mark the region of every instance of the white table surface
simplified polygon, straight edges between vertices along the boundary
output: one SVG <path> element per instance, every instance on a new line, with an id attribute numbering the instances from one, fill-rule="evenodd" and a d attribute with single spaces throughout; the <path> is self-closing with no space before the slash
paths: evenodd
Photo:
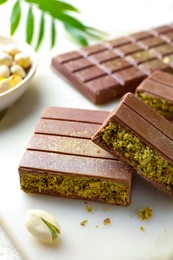
<path id="1" fill-rule="evenodd" d="M 47 33 L 42 46 L 38 52 L 38 69 L 32 84 L 26 92 L 6 114 L 4 118 L 0 121 L 0 162 L 1 166 L 0 177 L 0 225 L 0 259 L 21 259 L 11 243 L 2 229 L 4 227 L 10 237 L 10 233 L 7 226 L 9 220 L 5 221 L 3 217 L 6 209 L 5 202 L 9 203 L 11 195 L 11 210 L 16 215 L 13 203 L 13 194 L 9 194 L 8 189 L 19 189 L 19 184 L 17 179 L 12 185 L 5 174 L 7 167 L 4 162 L 16 160 L 16 166 L 32 134 L 36 123 L 42 111 L 45 106 L 55 106 L 76 107 L 90 109 L 106 109 L 111 111 L 115 106 L 115 102 L 102 106 L 95 106 L 62 79 L 57 77 L 50 67 L 50 59 L 54 53 L 61 53 L 78 48 L 78 46 L 71 42 L 60 26 L 58 33 L 57 45 L 51 52 L 49 48 L 49 33 Z M 173 21 L 173 0 L 121 0 L 89 0 L 85 1 L 77 0 L 69 0 L 68 2 L 74 4 L 81 12 L 80 19 L 87 24 L 103 30 L 110 33 L 110 38 L 144 29 L 148 29 L 152 27 L 168 23 Z M 0 6 L 0 34 L 9 36 L 9 21 L 11 6 L 14 1 L 10 0 L 7 4 Z M 15 36 L 18 41 L 24 41 L 24 24 L 28 5 L 23 4 L 23 21 Z M 163 255 L 158 259 L 173 259 L 170 253 L 167 255 Z M 19 199 L 19 204 L 23 198 L 24 194 L 20 192 Z M 16 154 L 17 146 L 19 149 L 19 154 Z M 8 182 L 9 187 L 5 186 Z M 127 256 L 126 260 L 131 259 Z M 35 12 L 38 18 L 37 10 Z M 48 21 L 46 26 L 48 29 Z M 37 255 L 34 259 L 38 259 Z M 44 202 L 42 205 L 44 209 Z M 67 258 L 60 258 L 66 260 Z"/>

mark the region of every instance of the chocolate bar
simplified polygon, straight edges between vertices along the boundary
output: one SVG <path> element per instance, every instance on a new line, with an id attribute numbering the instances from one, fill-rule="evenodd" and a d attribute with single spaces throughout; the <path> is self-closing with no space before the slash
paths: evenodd
<path id="1" fill-rule="evenodd" d="M 171 25 L 161 26 L 148 31 L 143 31 L 126 36 L 104 42 L 94 45 L 85 47 L 79 50 L 70 52 L 55 56 L 52 59 L 52 67 L 63 76 L 79 91 L 92 102 L 96 104 L 103 104 L 113 100 L 122 96 L 129 91 L 134 92 L 137 86 L 148 76 L 155 70 L 161 70 L 173 74 L 173 26 Z"/>
<path id="2" fill-rule="evenodd" d="M 149 106 L 143 102 L 132 93 L 127 93 L 123 98 L 118 106 L 109 116 L 104 123 L 93 137 L 92 141 L 116 157 L 127 163 L 136 169 L 137 173 L 142 177 L 147 180 L 155 186 L 163 191 L 173 197 L 173 125 Z"/>
<path id="3" fill-rule="evenodd" d="M 154 109 L 159 113 L 168 119 L 172 119 L 173 117 L 173 76 L 167 73 L 159 71 L 155 71 L 157 72 L 154 72 L 146 79 L 136 88 L 136 96 L 140 98 L 143 101 Z"/>
<path id="4" fill-rule="evenodd" d="M 66 108 L 48 107 L 44 111 L 35 129 L 35 132 L 30 141 L 22 159 L 19 168 L 20 180 L 21 188 L 24 192 L 44 194 L 73 198 L 77 198 L 102 202 L 126 206 L 130 203 L 131 191 L 132 168 L 117 160 L 112 155 L 101 149 L 91 141 L 91 137 L 98 129 L 108 114 L 108 112 L 102 111 L 75 109 Z"/>

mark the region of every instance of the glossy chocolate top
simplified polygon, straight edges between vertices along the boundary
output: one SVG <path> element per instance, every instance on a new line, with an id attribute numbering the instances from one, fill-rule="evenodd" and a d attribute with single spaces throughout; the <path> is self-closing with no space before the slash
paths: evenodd
<path id="1" fill-rule="evenodd" d="M 161 72 L 162 71 L 157 71 L 152 74 L 139 85 L 136 90 L 136 93 L 143 93 L 148 94 L 154 97 L 160 98 L 168 101 L 172 103 L 173 103 L 173 76 L 167 73 Z"/>
<path id="2" fill-rule="evenodd" d="M 122 96 L 129 91 L 133 92 L 142 81 L 144 79 L 154 71 L 159 70 L 173 74 L 173 28 L 171 24 L 158 27 L 151 30 L 138 32 L 129 35 L 90 46 L 85 47 L 77 51 L 74 51 L 53 57 L 52 62 L 52 66 L 59 72 L 79 91 L 94 103 L 97 104 L 102 104 Z M 132 73 L 130 80 L 126 80 L 130 73 Z"/>
<path id="3" fill-rule="evenodd" d="M 46 172 L 52 174 L 61 174 L 77 176 L 81 175 L 85 177 L 101 178 L 114 180 L 117 182 L 126 182 L 130 187 L 131 183 L 131 179 L 132 169 L 116 159 L 110 154 L 96 145 L 91 140 L 91 136 L 96 132 L 103 121 L 108 116 L 108 112 L 104 111 L 88 110 L 66 108 L 50 107 L 45 108 L 39 121 L 35 129 L 35 132 L 29 143 L 26 151 L 21 161 L 19 168 L 20 171 L 24 170 L 24 172 L 28 170 L 33 173 L 37 171 Z"/>
<path id="4" fill-rule="evenodd" d="M 102 126 L 98 131 L 93 138 L 93 141 L 99 144 L 99 138 L 100 130 L 106 126 L 110 122 L 117 123 L 129 130 L 137 136 L 147 144 L 155 150 L 170 162 L 173 163 L 173 125 L 167 120 L 150 107 L 143 102 L 134 95 L 128 92 L 123 98 L 120 103 L 118 107 L 114 110 L 106 120 Z"/>

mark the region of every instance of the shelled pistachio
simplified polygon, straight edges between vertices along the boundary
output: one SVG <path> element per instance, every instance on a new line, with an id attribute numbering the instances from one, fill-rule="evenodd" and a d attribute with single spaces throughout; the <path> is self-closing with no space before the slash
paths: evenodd
<path id="1" fill-rule="evenodd" d="M 6 45 L 0 45 L 0 93 L 2 93 L 14 87 L 15 86 L 25 78 L 31 65 L 32 64 L 30 55 L 24 50 L 22 50 L 15 44 L 8 44 Z"/>
<path id="2" fill-rule="evenodd" d="M 56 239 L 57 239 L 61 231 L 58 223 L 56 219 L 48 213 L 45 211 L 37 209 L 30 209 L 32 210 L 28 210 L 25 222 L 25 225 L 27 229 L 36 239 L 47 242 L 52 242 Z"/>

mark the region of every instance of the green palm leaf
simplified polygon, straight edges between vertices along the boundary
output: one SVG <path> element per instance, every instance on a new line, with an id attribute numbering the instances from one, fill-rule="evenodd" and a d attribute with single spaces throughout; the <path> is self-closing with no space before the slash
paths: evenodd
<path id="1" fill-rule="evenodd" d="M 32 41 L 34 32 L 34 17 L 32 9 L 32 8 L 30 5 L 27 16 L 26 29 L 26 40 L 29 45 Z"/>
<path id="2" fill-rule="evenodd" d="M 52 19 L 51 24 L 51 47 L 52 49 L 55 45 L 56 39 L 56 30 L 55 23 L 54 19 Z"/>
<path id="3" fill-rule="evenodd" d="M 83 30 L 85 27 L 79 20 L 75 18 L 70 15 L 60 11 L 55 10 L 57 9 L 52 9 L 49 5 L 47 6 L 39 5 L 39 9 L 40 9 L 45 12 L 47 12 L 53 17 L 56 19 L 57 19 L 64 23 L 69 24 L 72 26 L 73 26 L 79 29 Z"/>
<path id="4" fill-rule="evenodd" d="M 11 25 L 10 32 L 12 36 L 15 32 L 19 24 L 21 17 L 21 8 L 19 0 L 18 2 L 17 0 L 12 9 L 10 20 Z"/>
<path id="5" fill-rule="evenodd" d="M 0 0 L 0 4 L 3 4 L 9 0 Z"/>
<path id="6" fill-rule="evenodd" d="M 88 45 L 88 38 L 91 37 L 99 40 L 105 38 L 106 34 L 99 30 L 88 26 L 84 24 L 78 19 L 71 15 L 72 12 L 80 12 L 77 8 L 70 4 L 59 0 L 16 0 L 16 1 L 12 8 L 10 19 L 10 31 L 12 36 L 18 27 L 21 19 L 21 15 L 22 11 L 21 8 L 22 2 L 28 3 L 30 6 L 27 13 L 26 24 L 26 29 L 25 36 L 27 43 L 31 44 L 33 40 L 35 24 L 34 11 L 33 13 L 34 8 L 38 8 L 41 13 L 38 36 L 36 44 L 36 50 L 39 48 L 43 40 L 45 28 L 45 21 L 44 14 L 48 14 L 51 19 L 51 33 L 50 42 L 51 48 L 54 47 L 56 40 L 56 21 L 61 22 L 64 26 L 65 30 L 69 33 L 71 37 L 81 45 L 83 46 Z M 0 0 L 0 5 L 5 3 L 9 0 Z"/>
<path id="7" fill-rule="evenodd" d="M 39 48 L 41 43 L 43 39 L 45 27 L 45 22 L 44 13 L 42 13 L 40 19 L 40 25 L 38 26 L 40 26 L 38 38 L 36 48 L 34 49 L 38 50 L 38 48 Z"/>
<path id="8" fill-rule="evenodd" d="M 72 5 L 65 2 L 64 2 L 57 0 L 49 0 L 49 4 L 47 0 L 26 0 L 26 2 L 38 4 L 37 5 L 42 6 L 42 8 L 47 9 L 48 5 L 50 9 L 55 10 L 64 11 L 79 12 L 79 10 Z"/>
<path id="9" fill-rule="evenodd" d="M 76 30 L 72 27 L 67 24 L 64 25 L 64 26 L 66 30 L 71 36 L 71 37 L 81 45 L 83 46 L 87 46 L 88 44 L 88 42 L 86 38 L 77 30 Z"/>

